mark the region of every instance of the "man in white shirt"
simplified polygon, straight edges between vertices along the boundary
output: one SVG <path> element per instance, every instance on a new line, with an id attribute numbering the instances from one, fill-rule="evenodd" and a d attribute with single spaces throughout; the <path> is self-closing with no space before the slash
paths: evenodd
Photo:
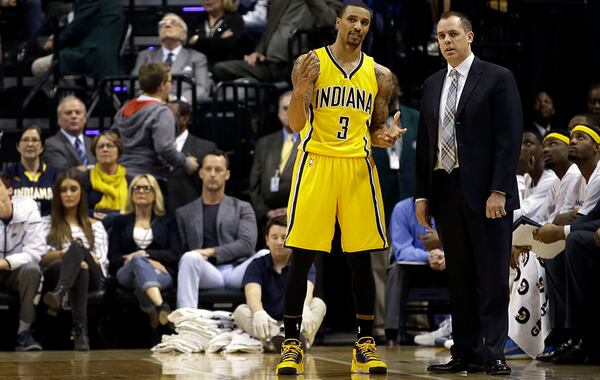
<path id="1" fill-rule="evenodd" d="M 169 67 L 172 75 L 184 75 L 194 79 L 196 83 L 196 98 L 205 98 L 209 96 L 210 88 L 207 60 L 205 55 L 194 50 L 183 47 L 183 45 L 187 40 L 188 29 L 187 25 L 181 17 L 173 13 L 168 13 L 158 22 L 158 31 L 161 44 L 160 48 L 152 47 L 139 53 L 133 70 L 131 75 L 138 75 L 140 67 L 144 64 L 150 62 L 166 63 Z M 189 84 L 182 82 L 181 87 L 181 99 L 189 103 L 192 101 L 192 91 Z M 177 85 L 174 85 L 171 92 L 171 97 L 178 98 L 177 93 Z"/>
<path id="2" fill-rule="evenodd" d="M 42 350 L 41 346 L 33 337 L 31 333 L 31 326 L 35 319 L 35 299 L 39 292 L 41 277 L 39 263 L 45 247 L 45 238 L 42 231 L 41 217 L 36 202 L 28 198 L 12 197 L 11 178 L 6 173 L 0 172 L 0 231 L 0 289 L 14 291 L 18 291 L 20 300 L 19 326 L 17 336 L 16 351 Z"/>

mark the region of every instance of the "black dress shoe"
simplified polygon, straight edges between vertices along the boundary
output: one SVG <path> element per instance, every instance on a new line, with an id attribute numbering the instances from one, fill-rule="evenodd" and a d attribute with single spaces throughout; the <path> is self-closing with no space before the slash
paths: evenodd
<path id="1" fill-rule="evenodd" d="M 49 292 L 45 294 L 43 298 L 43 302 L 50 308 L 54 310 L 59 310 L 62 308 L 63 300 L 68 290 L 62 286 L 57 286 L 53 292 Z"/>
<path id="2" fill-rule="evenodd" d="M 573 346 L 577 344 L 574 340 L 570 339 L 566 342 L 561 344 L 558 348 L 553 351 L 548 352 L 540 354 L 535 359 L 544 362 L 553 362 L 556 357 L 561 355 L 565 353 L 570 350 Z"/>
<path id="3" fill-rule="evenodd" d="M 488 375 L 510 375 L 511 373 L 511 368 L 506 364 L 505 360 L 495 360 L 488 364 L 488 365 L 485 370 L 485 374 Z"/>
<path id="4" fill-rule="evenodd" d="M 588 357 L 587 352 L 585 351 L 581 342 L 578 343 L 578 344 L 571 346 L 569 350 L 558 355 L 553 358 L 553 363 L 558 364 L 586 364 Z"/>
<path id="5" fill-rule="evenodd" d="M 453 358 L 447 363 L 443 364 L 431 365 L 427 367 L 427 371 L 437 373 L 448 373 L 471 372 L 482 372 L 484 368 L 474 363 L 472 363 L 462 358 Z"/>

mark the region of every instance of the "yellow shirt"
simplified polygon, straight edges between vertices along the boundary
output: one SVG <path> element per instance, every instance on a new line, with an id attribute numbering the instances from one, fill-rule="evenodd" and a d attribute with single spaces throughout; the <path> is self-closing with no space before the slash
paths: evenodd
<path id="1" fill-rule="evenodd" d="M 371 146 L 369 127 L 375 103 L 375 99 L 378 89 L 375 73 L 373 58 L 362 53 L 358 65 L 348 74 L 336 61 L 328 46 L 315 50 L 320 63 L 320 74 L 316 81 L 305 127 L 301 130 L 301 141 L 298 150 L 331 157 L 357 158 L 370 156 Z"/>

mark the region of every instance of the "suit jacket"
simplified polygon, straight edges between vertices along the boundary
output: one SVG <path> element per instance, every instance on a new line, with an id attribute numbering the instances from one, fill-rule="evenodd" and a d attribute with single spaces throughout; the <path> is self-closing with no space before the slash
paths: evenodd
<path id="1" fill-rule="evenodd" d="M 257 219 L 261 225 L 269 210 L 287 206 L 288 201 L 291 188 L 292 175 L 298 146 L 300 139 L 299 137 L 295 143 L 289 158 L 279 178 L 279 192 L 271 192 L 271 179 L 275 174 L 280 162 L 281 151 L 283 144 L 283 132 L 280 130 L 260 138 L 256 145 L 254 158 L 250 176 L 250 193 L 252 204 L 256 212 Z"/>
<path id="2" fill-rule="evenodd" d="M 335 23 L 336 15 L 343 5 L 343 0 L 306 0 L 305 2 L 315 20 L 306 20 L 304 25 L 297 25 L 297 28 L 309 28 L 314 26 L 319 27 L 332 27 Z M 267 20 L 267 24 L 260 40 L 255 50 L 263 54 L 266 54 L 269 43 L 271 39 L 276 32 L 279 26 L 283 15 L 293 0 L 268 1 Z"/>
<path id="3" fill-rule="evenodd" d="M 124 17 L 122 4 L 120 0 L 74 0 L 74 17 L 72 22 L 60 33 L 58 42 L 59 54 L 59 70 L 62 75 L 80 74 L 100 78 L 107 76 L 120 74 L 120 63 L 119 50 L 123 32 Z"/>
<path id="4" fill-rule="evenodd" d="M 208 97 L 210 89 L 207 60 L 205 55 L 194 50 L 183 47 L 178 54 L 171 67 L 171 75 L 185 75 L 194 79 L 196 83 L 196 92 L 197 98 L 204 98 Z M 154 62 L 163 63 L 163 54 L 161 46 L 139 52 L 137 58 L 135 66 L 131 75 L 139 76 L 139 70 L 142 65 L 149 62 Z M 181 94 L 188 102 L 192 102 L 192 92 L 189 84 L 182 82 L 182 90 Z M 177 84 L 174 80 L 172 94 L 177 95 Z"/>
<path id="5" fill-rule="evenodd" d="M 161 262 L 167 269 L 175 281 L 176 279 L 177 266 L 181 252 L 181 248 L 176 230 L 175 219 L 172 215 L 168 214 L 160 217 L 152 217 L 151 227 L 153 235 L 153 242 L 145 249 L 151 259 Z M 109 273 L 114 275 L 119 268 L 123 266 L 124 262 L 123 256 L 127 255 L 140 249 L 135 242 L 133 238 L 133 234 L 135 222 L 135 212 L 130 214 L 120 215 L 115 218 L 112 223 L 109 235 L 109 249 L 108 254 L 109 262 Z"/>
<path id="6" fill-rule="evenodd" d="M 209 66 L 211 66 L 218 62 L 229 60 L 243 59 L 243 53 L 249 50 L 242 44 L 245 31 L 244 21 L 241 15 L 236 12 L 225 12 L 222 19 L 223 21 L 221 25 L 215 32 L 212 37 L 207 37 L 205 28 L 205 24 L 208 18 L 208 14 L 204 12 L 198 14 L 197 27 L 195 33 L 198 37 L 198 41 L 194 44 L 194 48 L 205 54 L 208 60 Z M 226 38 L 221 38 L 221 35 L 227 30 L 231 30 L 233 35 Z"/>
<path id="7" fill-rule="evenodd" d="M 169 211 L 174 210 L 191 202 L 200 196 L 201 188 L 201 181 L 197 172 L 191 175 L 187 175 L 182 167 L 176 167 L 170 174 L 167 180 L 168 195 L 167 206 Z M 202 159 L 209 151 L 217 149 L 217 145 L 211 141 L 205 140 L 189 134 L 182 148 L 182 152 L 186 154 L 186 156 L 190 155 L 196 157 L 200 163 Z"/>
<path id="8" fill-rule="evenodd" d="M 257 238 L 257 228 L 255 214 L 250 203 L 225 195 L 219 206 L 216 223 L 219 246 L 215 247 L 215 264 L 220 264 L 241 262 L 254 254 Z M 204 235 L 203 218 L 203 202 L 201 196 L 198 199 L 181 208 L 177 209 L 175 213 L 177 220 L 180 240 L 185 251 L 202 248 Z"/>
<path id="9" fill-rule="evenodd" d="M 43 155 L 43 161 L 47 163 L 48 166 L 56 168 L 61 171 L 84 164 L 80 160 L 79 155 L 75 148 L 64 135 L 60 130 L 56 134 L 45 140 L 45 149 Z M 88 158 L 88 164 L 95 164 L 95 158 L 91 150 L 92 139 L 88 136 L 84 136 L 84 140 Z"/>
<path id="10" fill-rule="evenodd" d="M 493 190 L 504 192 L 506 196 L 506 210 L 510 211 L 519 208 L 519 202 L 515 172 L 520 150 L 523 126 L 520 96 L 512 73 L 507 69 L 497 65 L 483 61 L 475 57 L 463 89 L 456 112 L 455 120 L 460 182 L 468 207 L 475 212 L 484 212 L 487 199 Z M 442 89 L 447 69 L 443 69 L 428 78 L 424 83 L 418 134 L 417 138 L 416 185 L 415 198 L 426 198 L 432 200 L 431 208 L 436 209 L 435 199 L 432 199 L 432 176 L 437 156 L 437 148 L 439 124 L 439 109 Z"/>

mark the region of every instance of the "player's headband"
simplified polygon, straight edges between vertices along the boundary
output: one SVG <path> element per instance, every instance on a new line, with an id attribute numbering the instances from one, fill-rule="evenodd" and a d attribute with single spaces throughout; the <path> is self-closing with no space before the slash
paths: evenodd
<path id="1" fill-rule="evenodd" d="M 557 139 L 563 142 L 568 145 L 569 145 L 570 141 L 569 137 L 563 135 L 559 133 L 553 132 L 554 133 L 550 133 L 544 138 L 543 142 L 546 142 L 547 139 L 552 138 Z"/>
<path id="2" fill-rule="evenodd" d="M 577 131 L 584 133 L 588 135 L 598 144 L 600 144 L 600 137 L 597 132 L 587 126 L 583 125 L 577 125 L 572 129 L 571 134 Z"/>

